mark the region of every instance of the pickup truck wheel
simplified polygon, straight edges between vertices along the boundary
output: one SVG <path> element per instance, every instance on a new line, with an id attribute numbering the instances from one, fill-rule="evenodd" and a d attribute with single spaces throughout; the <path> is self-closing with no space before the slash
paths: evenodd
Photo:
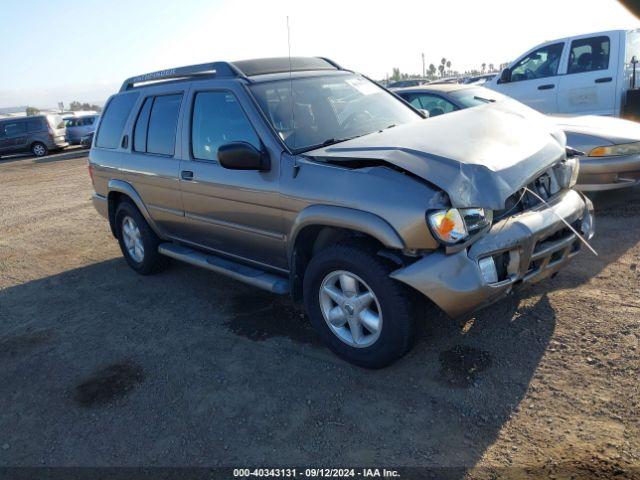
<path id="1" fill-rule="evenodd" d="M 389 277 L 390 267 L 374 253 L 361 248 L 347 245 L 337 245 L 322 251 L 311 259 L 304 276 L 304 300 L 306 309 L 312 323 L 330 349 L 339 356 L 349 362 L 365 368 L 382 368 L 392 363 L 408 351 L 414 338 L 414 323 L 411 313 L 411 299 L 405 287 Z"/>
<path id="2" fill-rule="evenodd" d="M 128 201 L 123 201 L 118 205 L 115 218 L 117 238 L 123 255 L 129 266 L 139 274 L 146 275 L 156 273 L 164 269 L 168 263 L 168 258 L 158 253 L 159 239 L 136 207 Z"/>
<path id="3" fill-rule="evenodd" d="M 47 148 L 43 143 L 37 142 L 32 145 L 31 150 L 34 155 L 38 157 L 42 157 L 48 154 L 48 150 Z"/>

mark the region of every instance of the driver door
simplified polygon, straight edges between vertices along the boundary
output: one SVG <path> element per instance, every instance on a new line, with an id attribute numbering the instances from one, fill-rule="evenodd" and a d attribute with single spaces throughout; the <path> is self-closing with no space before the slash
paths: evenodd
<path id="1" fill-rule="evenodd" d="M 543 113 L 558 113 L 559 68 L 565 51 L 565 42 L 557 42 L 542 46 L 528 53 L 520 59 L 510 68 L 512 79 L 508 82 L 499 82 L 492 88 L 521 102 Z"/>

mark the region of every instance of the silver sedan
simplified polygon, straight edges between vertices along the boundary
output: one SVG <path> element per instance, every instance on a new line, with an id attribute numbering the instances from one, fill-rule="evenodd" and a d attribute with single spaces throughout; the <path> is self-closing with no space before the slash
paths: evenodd
<path id="1" fill-rule="evenodd" d="M 621 188 L 640 184 L 640 123 L 617 118 L 596 116 L 548 116 L 548 118 L 563 129 L 567 137 L 567 145 L 584 153 L 580 160 L 580 172 L 576 188 L 585 191 L 597 191 Z M 431 117 L 504 99 L 504 95 L 480 86 L 455 84 L 437 84 L 394 90 L 395 93 L 418 108 L 429 111 Z"/>

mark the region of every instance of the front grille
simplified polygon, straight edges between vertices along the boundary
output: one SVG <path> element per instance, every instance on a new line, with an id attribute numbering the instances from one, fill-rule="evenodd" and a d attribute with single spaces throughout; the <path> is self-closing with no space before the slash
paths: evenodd
<path id="1" fill-rule="evenodd" d="M 527 270 L 524 276 L 525 281 L 541 273 L 546 269 L 552 267 L 578 252 L 581 245 L 580 241 L 576 234 L 569 228 L 565 227 L 548 236 L 538 240 L 534 247 Z M 580 230 L 580 221 L 576 221 L 572 226 L 578 233 Z"/>
<path id="2" fill-rule="evenodd" d="M 521 188 L 505 200 L 505 209 L 494 211 L 494 222 L 502 219 L 528 210 L 540 204 L 541 200 L 524 188 Z M 549 200 L 561 190 L 556 174 L 554 166 L 547 170 L 527 185 L 527 189 L 534 192 L 545 201 Z"/>

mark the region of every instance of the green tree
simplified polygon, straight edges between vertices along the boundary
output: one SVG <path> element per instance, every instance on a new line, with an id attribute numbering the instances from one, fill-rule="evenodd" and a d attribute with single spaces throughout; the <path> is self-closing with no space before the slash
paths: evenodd
<path id="1" fill-rule="evenodd" d="M 391 80 L 394 81 L 399 81 L 401 78 L 401 74 L 399 68 L 395 68 L 395 66 L 392 70 Z"/>
<path id="2" fill-rule="evenodd" d="M 40 110 L 34 107 L 28 107 L 30 106 L 26 107 L 26 115 L 29 116 L 38 115 L 40 112 Z"/>
<path id="3" fill-rule="evenodd" d="M 446 65 L 446 67 L 449 73 L 451 72 L 451 61 L 449 60 L 447 60 Z"/>
<path id="4" fill-rule="evenodd" d="M 430 77 L 434 77 L 436 73 L 436 68 L 434 64 L 432 63 L 431 63 L 428 68 L 429 75 Z"/>
<path id="5" fill-rule="evenodd" d="M 441 74 L 441 76 L 444 76 L 444 72 L 447 60 L 444 56 L 441 60 L 440 65 L 438 68 Z"/>

